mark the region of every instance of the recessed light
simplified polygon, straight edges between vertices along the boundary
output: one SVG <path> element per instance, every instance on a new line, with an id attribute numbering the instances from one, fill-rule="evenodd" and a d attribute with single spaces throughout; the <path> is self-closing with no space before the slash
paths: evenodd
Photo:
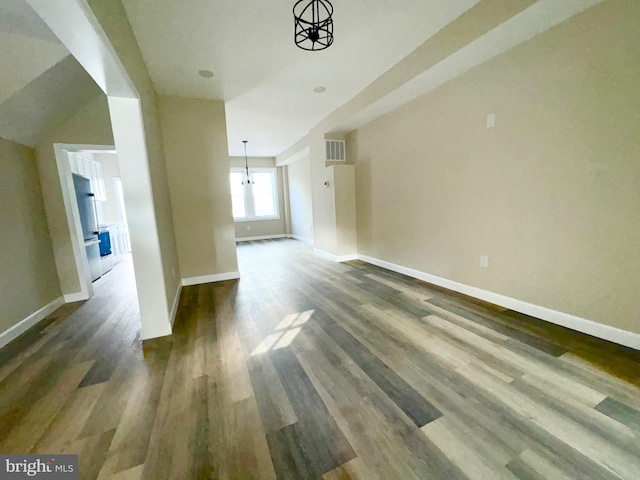
<path id="1" fill-rule="evenodd" d="M 212 71 L 208 70 L 200 70 L 198 73 L 201 77 L 206 78 L 212 78 L 214 75 Z"/>
<path id="2" fill-rule="evenodd" d="M 326 87 L 322 86 L 317 86 L 319 87 L 316 87 L 312 90 L 316 93 L 322 93 L 326 91 Z"/>

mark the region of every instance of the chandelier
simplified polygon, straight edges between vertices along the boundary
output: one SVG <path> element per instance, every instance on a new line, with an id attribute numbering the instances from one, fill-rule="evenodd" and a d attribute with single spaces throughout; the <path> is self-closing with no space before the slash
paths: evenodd
<path id="1" fill-rule="evenodd" d="M 333 11 L 333 7 L 329 0 L 299 0 L 293 7 L 295 26 L 294 41 L 299 48 L 309 51 L 316 51 L 323 50 L 332 45 L 334 39 L 333 32 L 333 22 L 332 17 Z"/>

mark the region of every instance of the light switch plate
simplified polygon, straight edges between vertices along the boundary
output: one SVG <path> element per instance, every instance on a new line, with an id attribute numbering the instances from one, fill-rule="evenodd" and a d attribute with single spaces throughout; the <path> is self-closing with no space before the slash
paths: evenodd
<path id="1" fill-rule="evenodd" d="M 486 124 L 487 128 L 494 128 L 496 125 L 496 117 L 495 113 L 492 113 L 487 116 L 487 122 Z"/>

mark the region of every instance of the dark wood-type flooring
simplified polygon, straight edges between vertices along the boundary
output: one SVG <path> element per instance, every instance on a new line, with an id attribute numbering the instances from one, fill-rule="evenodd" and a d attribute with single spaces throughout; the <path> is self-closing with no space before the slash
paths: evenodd
<path id="1" fill-rule="evenodd" d="M 361 262 L 335 264 L 314 256 L 309 246 L 292 240 L 249 242 L 238 246 L 242 280 L 184 287 L 172 336 L 141 343 L 139 336 L 139 318 L 130 262 L 123 263 L 96 284 L 96 296 L 86 303 L 66 305 L 0 352 L 0 453 L 78 453 L 82 479 L 383 479 L 554 479 L 640 479 L 640 353 L 456 294 Z"/>

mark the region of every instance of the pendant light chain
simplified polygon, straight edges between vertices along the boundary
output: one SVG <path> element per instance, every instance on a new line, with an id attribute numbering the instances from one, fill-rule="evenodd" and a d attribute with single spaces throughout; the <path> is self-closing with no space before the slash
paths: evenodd
<path id="1" fill-rule="evenodd" d="M 243 139 L 245 158 L 246 179 L 247 180 L 242 182 L 243 186 L 245 184 L 249 185 L 254 183 L 251 179 L 249 172 L 248 166 L 247 149 L 247 145 L 248 141 Z"/>

